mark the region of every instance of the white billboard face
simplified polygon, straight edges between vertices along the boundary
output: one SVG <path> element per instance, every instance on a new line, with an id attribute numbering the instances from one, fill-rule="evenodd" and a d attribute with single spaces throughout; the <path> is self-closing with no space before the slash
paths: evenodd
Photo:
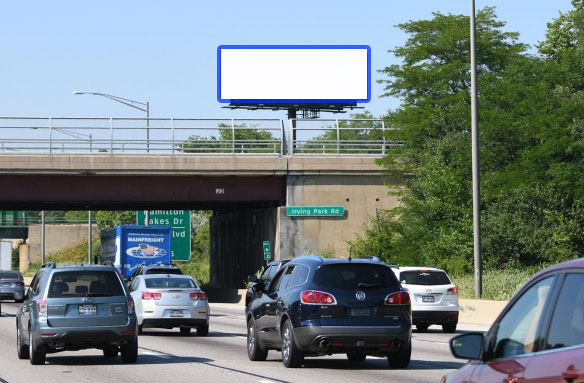
<path id="1" fill-rule="evenodd" d="M 370 101 L 370 68 L 371 58 L 369 46 L 226 46 L 218 46 L 218 101 L 225 103 L 286 103 L 290 102 L 319 103 L 353 103 Z"/>

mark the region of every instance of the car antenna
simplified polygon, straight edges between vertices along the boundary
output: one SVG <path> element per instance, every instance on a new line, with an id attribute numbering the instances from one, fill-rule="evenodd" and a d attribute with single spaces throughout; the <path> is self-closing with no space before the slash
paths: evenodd
<path id="1" fill-rule="evenodd" d="M 348 260 L 349 260 L 349 263 L 352 259 L 352 245 L 350 248 L 350 252 Z"/>

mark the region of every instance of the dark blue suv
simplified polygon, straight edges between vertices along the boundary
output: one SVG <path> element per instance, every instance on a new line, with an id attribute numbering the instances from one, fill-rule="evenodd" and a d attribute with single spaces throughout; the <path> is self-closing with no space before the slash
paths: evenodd
<path id="1" fill-rule="evenodd" d="M 260 293 L 246 310 L 247 324 L 248 355 L 251 361 L 266 360 L 268 350 L 281 350 L 283 364 L 287 367 L 297 367 L 301 365 L 305 356 L 319 356 L 346 353 L 350 362 L 363 362 L 367 355 L 387 357 L 391 368 L 405 368 L 409 365 L 411 353 L 411 315 L 410 296 L 401 287 L 390 267 L 376 259 L 325 259 L 314 256 L 303 256 L 294 259 L 281 268 L 267 287 L 259 282 L 254 287 Z"/>

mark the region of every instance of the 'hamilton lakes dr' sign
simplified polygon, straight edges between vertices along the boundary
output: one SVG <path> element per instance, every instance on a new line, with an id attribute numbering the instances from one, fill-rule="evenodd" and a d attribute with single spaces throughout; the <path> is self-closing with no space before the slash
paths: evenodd
<path id="1" fill-rule="evenodd" d="M 287 216 L 295 217 L 296 216 L 304 217 L 309 216 L 321 217 L 340 216 L 344 216 L 344 206 L 295 206 L 293 207 L 287 207 L 286 212 Z"/>

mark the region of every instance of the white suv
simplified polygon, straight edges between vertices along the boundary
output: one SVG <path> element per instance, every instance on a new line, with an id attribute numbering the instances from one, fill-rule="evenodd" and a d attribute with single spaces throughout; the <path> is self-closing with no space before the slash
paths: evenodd
<path id="1" fill-rule="evenodd" d="M 438 324 L 442 325 L 443 331 L 447 333 L 454 333 L 457 327 L 459 312 L 458 289 L 452 282 L 446 272 L 438 268 L 424 267 L 402 267 L 392 266 L 393 271 L 403 287 L 409 291 L 411 300 L 412 316 L 412 321 L 419 332 L 425 332 L 431 324 Z"/>

